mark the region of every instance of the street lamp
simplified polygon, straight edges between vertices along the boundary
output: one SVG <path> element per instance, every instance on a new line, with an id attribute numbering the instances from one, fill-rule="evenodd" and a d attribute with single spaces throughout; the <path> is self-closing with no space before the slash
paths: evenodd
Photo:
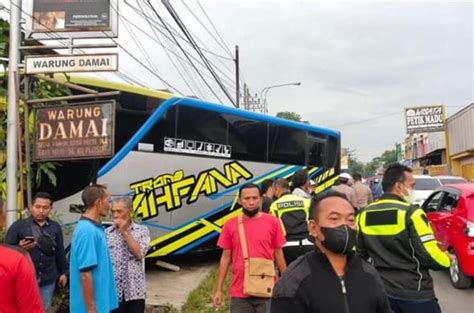
<path id="1" fill-rule="evenodd" d="M 292 83 L 288 83 L 275 85 L 268 86 L 263 88 L 260 94 L 260 99 L 262 99 L 263 103 L 263 105 L 264 113 L 268 113 L 267 99 L 267 95 L 269 90 L 275 88 L 287 86 L 300 86 L 301 84 L 301 82 L 296 82 Z"/>

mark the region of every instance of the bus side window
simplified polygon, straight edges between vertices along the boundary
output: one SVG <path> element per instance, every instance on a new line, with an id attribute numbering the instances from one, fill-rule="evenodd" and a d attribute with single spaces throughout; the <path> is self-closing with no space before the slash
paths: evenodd
<path id="1" fill-rule="evenodd" d="M 153 152 L 164 152 L 164 137 L 175 137 L 175 125 L 176 111 L 176 107 L 172 107 L 166 112 L 160 118 L 147 133 L 140 142 L 143 143 L 153 144 Z"/>
<path id="2" fill-rule="evenodd" d="M 267 134 L 268 127 L 267 123 L 262 122 L 231 115 L 224 115 L 228 122 L 228 137 L 227 144 L 232 147 L 232 158 L 241 160 L 252 161 L 257 161 L 266 162 Z"/>
<path id="3" fill-rule="evenodd" d="M 221 113 L 192 107 L 178 106 L 177 138 L 191 140 L 201 141 L 211 143 L 225 144 L 227 135 L 227 122 Z"/>
<path id="4" fill-rule="evenodd" d="M 315 138 L 310 135 L 308 135 L 308 165 L 320 167 L 321 166 L 326 166 L 325 162 L 325 156 L 326 152 L 325 151 L 326 145 L 325 141 L 320 140 Z"/>
<path id="5" fill-rule="evenodd" d="M 333 166 L 337 170 L 339 169 L 340 149 L 339 142 L 337 138 L 332 137 L 328 137 L 327 146 L 327 152 L 324 153 L 327 155 L 326 159 L 325 164 L 327 168 L 332 168 Z"/>
<path id="6" fill-rule="evenodd" d="M 269 128 L 269 157 L 268 162 L 273 163 L 288 164 L 305 165 L 305 155 L 306 131 L 299 129 L 295 129 L 282 126 L 270 125 Z"/>

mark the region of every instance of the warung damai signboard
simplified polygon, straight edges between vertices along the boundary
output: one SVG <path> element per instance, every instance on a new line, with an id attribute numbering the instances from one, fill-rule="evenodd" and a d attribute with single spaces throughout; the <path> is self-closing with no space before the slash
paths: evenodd
<path id="1" fill-rule="evenodd" d="M 66 72 L 88 72 L 111 71 L 118 71 L 118 54 L 113 53 L 111 54 L 88 54 L 72 55 L 26 56 L 25 59 L 25 70 L 27 74 L 49 73 Z"/>
<path id="2" fill-rule="evenodd" d="M 115 107 L 115 100 L 98 102 L 77 104 L 62 106 L 40 107 L 35 108 L 35 126 L 34 159 L 36 161 L 76 159 L 89 159 L 111 157 L 114 151 Z"/>
<path id="3" fill-rule="evenodd" d="M 444 131 L 444 105 L 439 105 L 437 106 L 430 106 L 407 108 L 405 109 L 405 113 L 407 132 L 409 134 L 414 133 L 433 132 Z"/>

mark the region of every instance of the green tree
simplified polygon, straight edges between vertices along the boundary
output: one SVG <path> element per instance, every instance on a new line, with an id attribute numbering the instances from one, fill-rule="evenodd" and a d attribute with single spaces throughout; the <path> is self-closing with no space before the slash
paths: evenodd
<path id="1" fill-rule="evenodd" d="M 7 21 L 0 19 L 0 57 L 4 58 L 8 58 L 9 40 L 9 25 Z M 7 68 L 8 62 L 2 59 L 0 62 L 0 83 L 2 87 L 6 86 L 7 74 Z M 6 88 L 0 88 L 0 97 L 6 97 Z"/>
<path id="2" fill-rule="evenodd" d="M 389 150 L 385 150 L 382 154 L 380 158 L 384 168 L 386 168 L 389 164 L 397 162 L 397 153 L 396 149 L 393 149 Z"/>
<path id="3" fill-rule="evenodd" d="M 374 157 L 373 159 L 365 164 L 364 171 L 364 176 L 368 177 L 376 175 L 378 171 L 382 164 L 381 158 L 379 157 Z"/>
<path id="4" fill-rule="evenodd" d="M 390 150 L 385 150 L 381 155 L 381 156 L 373 158 L 370 162 L 366 163 L 364 167 L 364 176 L 371 176 L 376 175 L 378 170 L 381 168 L 385 168 L 390 164 L 396 162 L 397 162 L 397 153 L 396 149 L 392 149 Z"/>
<path id="5" fill-rule="evenodd" d="M 300 122 L 308 124 L 310 123 L 307 121 L 303 121 L 301 115 L 295 112 L 285 111 L 283 112 L 278 112 L 276 115 L 276 117 L 294 121 Z"/>
<path id="6" fill-rule="evenodd" d="M 378 170 L 382 167 L 385 168 L 392 163 L 397 162 L 397 152 L 395 148 L 391 150 L 387 150 L 382 153 L 381 156 L 375 157 L 369 162 L 365 163 L 359 160 L 357 155 L 356 150 L 348 150 L 349 158 L 349 165 L 348 172 L 352 174 L 357 173 L 355 172 L 361 173 L 364 177 L 368 177 L 376 175 Z"/>
<path id="7" fill-rule="evenodd" d="M 6 69 L 7 63 L 2 61 L 3 69 L 0 68 L 0 193 L 4 198 L 6 190 L 6 138 L 7 132 L 7 92 L 8 88 L 7 83 L 7 73 L 1 70 Z M 61 96 L 71 95 L 71 91 L 60 85 L 38 80 L 34 80 L 31 85 L 32 86 L 31 98 L 44 99 Z M 46 181 L 50 183 L 54 186 L 56 185 L 56 179 L 55 170 L 59 163 L 53 162 L 40 162 L 33 164 L 31 169 L 32 173 L 33 184 L 39 185 L 42 181 Z M 30 134 L 30 141 L 33 137 L 34 127 L 34 115 L 31 111 L 28 122 L 26 126 L 23 119 L 24 106 L 23 95 L 20 95 L 20 127 L 22 131 L 21 136 L 22 143 L 21 147 L 24 148 L 24 134 L 27 130 Z M 8 57 L 9 33 L 9 23 L 0 19 L 0 55 L 3 57 Z M 26 167 L 23 163 L 23 171 L 21 174 L 26 175 Z M 26 159 L 23 155 L 23 161 Z"/>
<path id="8" fill-rule="evenodd" d="M 348 168 L 348 172 L 351 174 L 358 173 L 363 173 L 364 171 L 364 164 L 363 162 L 358 160 L 358 157 L 356 153 L 356 150 L 348 150 L 349 160 Z"/>

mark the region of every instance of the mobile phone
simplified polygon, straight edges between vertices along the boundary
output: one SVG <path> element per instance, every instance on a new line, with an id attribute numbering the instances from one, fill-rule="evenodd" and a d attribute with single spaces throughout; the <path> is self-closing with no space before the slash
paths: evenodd
<path id="1" fill-rule="evenodd" d="M 29 243 L 36 241 L 34 240 L 36 239 L 32 236 L 27 236 L 23 238 L 23 239 Z"/>

